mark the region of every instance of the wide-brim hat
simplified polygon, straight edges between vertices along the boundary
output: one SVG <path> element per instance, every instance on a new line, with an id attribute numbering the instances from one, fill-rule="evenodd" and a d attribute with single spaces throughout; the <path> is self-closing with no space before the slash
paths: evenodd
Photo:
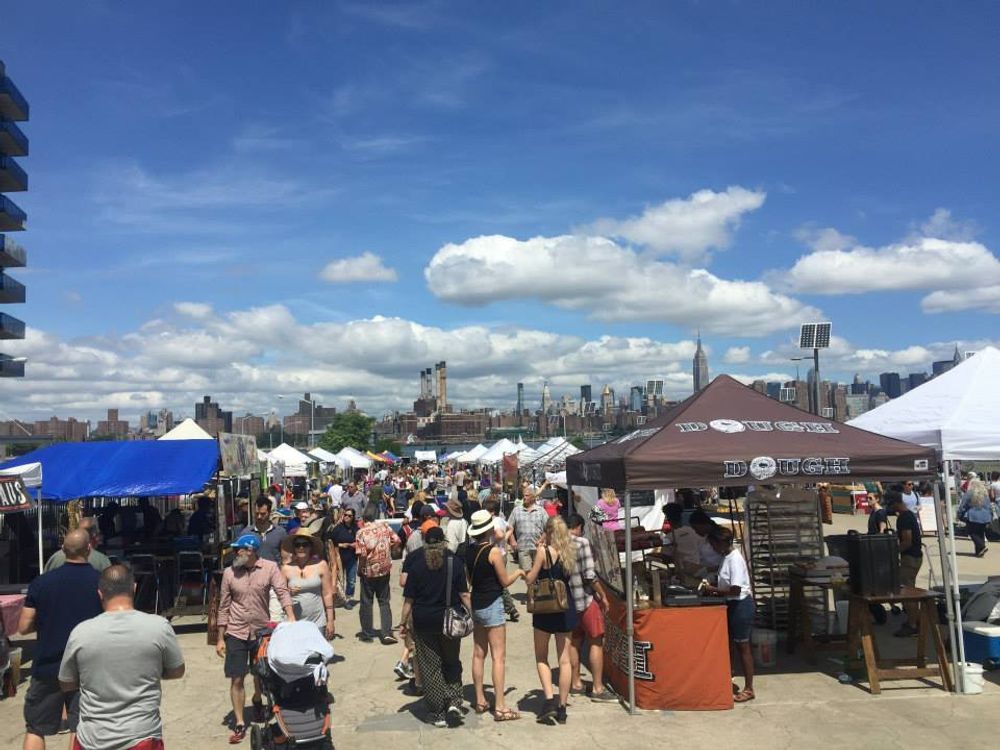
<path id="1" fill-rule="evenodd" d="M 322 554 L 323 548 L 321 540 L 306 529 L 300 527 L 283 539 L 280 546 L 282 551 L 292 553 L 296 541 L 302 538 L 308 539 L 312 546 L 312 554 L 318 556 Z"/>
<path id="2" fill-rule="evenodd" d="M 479 510 L 472 514 L 471 520 L 471 524 L 468 530 L 468 536 L 478 537 L 491 531 L 496 527 L 493 515 L 488 510 Z"/>
<path id="3" fill-rule="evenodd" d="M 452 516 L 456 518 L 464 518 L 464 511 L 461 503 L 456 499 L 450 499 L 445 506 L 445 510 Z"/>

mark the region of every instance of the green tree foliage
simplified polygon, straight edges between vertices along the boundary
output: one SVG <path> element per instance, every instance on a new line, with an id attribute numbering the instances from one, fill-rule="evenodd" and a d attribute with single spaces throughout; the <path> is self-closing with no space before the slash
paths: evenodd
<path id="1" fill-rule="evenodd" d="M 347 446 L 363 451 L 368 450 L 371 446 L 371 430 L 374 422 L 373 418 L 358 412 L 343 412 L 335 415 L 323 436 L 319 440 L 320 446 L 326 450 L 335 453 Z"/>
<path id="2" fill-rule="evenodd" d="M 384 451 L 388 451 L 397 456 L 402 456 L 402 447 L 400 443 L 389 438 L 379 438 L 374 449 L 374 453 L 381 453 Z"/>

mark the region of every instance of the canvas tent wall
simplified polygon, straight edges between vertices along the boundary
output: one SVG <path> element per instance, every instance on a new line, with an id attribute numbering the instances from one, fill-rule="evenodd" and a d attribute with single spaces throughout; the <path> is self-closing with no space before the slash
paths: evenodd
<path id="1" fill-rule="evenodd" d="M 414 459 L 419 462 L 437 462 L 437 454 L 432 450 L 416 450 L 414 453 Z"/>
<path id="2" fill-rule="evenodd" d="M 815 482 L 835 477 L 855 479 L 899 479 L 933 475 L 938 465 L 933 450 L 823 419 L 768 397 L 723 374 L 651 423 L 612 442 L 567 458 L 567 480 L 571 493 L 574 486 L 607 487 L 625 491 L 625 517 L 631 517 L 631 490 Z M 633 653 L 634 637 L 632 568 L 625 565 L 627 653 Z M 629 659 L 629 710 L 634 713 L 634 663 Z M 630 525 L 625 525 L 626 559 L 630 559 L 632 550 Z"/>
<path id="3" fill-rule="evenodd" d="M 308 465 L 317 462 L 313 458 L 285 443 L 283 443 L 268 453 L 268 463 L 270 468 L 279 462 L 284 464 L 283 475 L 287 477 L 303 477 L 308 475 Z"/>

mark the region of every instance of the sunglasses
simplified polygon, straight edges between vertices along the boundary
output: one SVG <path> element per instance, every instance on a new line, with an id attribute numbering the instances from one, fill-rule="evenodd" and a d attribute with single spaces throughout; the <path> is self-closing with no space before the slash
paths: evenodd
<path id="1" fill-rule="evenodd" d="M 292 545 L 296 549 L 304 548 L 308 548 L 312 547 L 312 544 L 307 542 L 303 542 L 305 543 L 296 543 Z"/>

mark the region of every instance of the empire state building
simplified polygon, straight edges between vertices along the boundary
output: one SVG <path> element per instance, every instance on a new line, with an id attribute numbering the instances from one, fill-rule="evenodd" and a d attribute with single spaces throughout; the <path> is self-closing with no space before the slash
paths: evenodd
<path id="1" fill-rule="evenodd" d="M 707 357 L 702 347 L 701 337 L 699 332 L 697 340 L 697 348 L 693 360 L 693 380 L 694 392 L 697 393 L 709 384 L 710 378 Z"/>

